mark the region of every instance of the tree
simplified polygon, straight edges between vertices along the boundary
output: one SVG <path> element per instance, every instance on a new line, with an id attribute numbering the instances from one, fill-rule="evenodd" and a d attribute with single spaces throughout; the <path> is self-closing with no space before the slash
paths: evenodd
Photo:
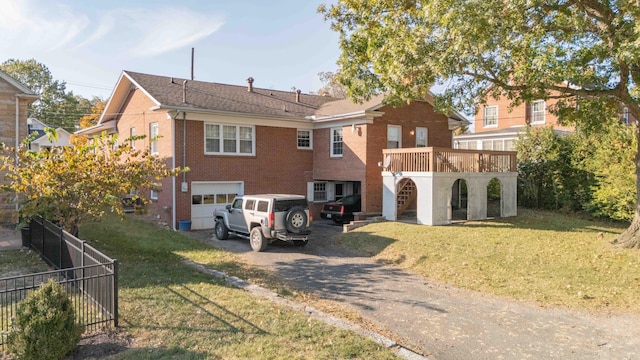
<path id="1" fill-rule="evenodd" d="M 321 72 L 317 74 L 323 86 L 317 93 L 320 95 L 326 95 L 342 99 L 347 97 L 347 93 L 342 85 L 338 80 L 338 75 L 333 72 Z"/>
<path id="2" fill-rule="evenodd" d="M 91 101 L 84 99 L 89 103 L 90 107 L 90 112 L 80 118 L 79 123 L 80 128 L 83 129 L 96 125 L 106 105 L 105 101 L 98 97 L 94 97 Z"/>
<path id="3" fill-rule="evenodd" d="M 349 96 L 357 100 L 366 99 L 377 93 L 385 93 L 386 101 L 392 104 L 423 98 L 433 85 L 445 86 L 444 92 L 436 96 L 436 107 L 444 112 L 454 108 L 466 111 L 473 109 L 475 104 L 485 102 L 488 97 L 505 96 L 514 105 L 538 99 L 558 99 L 558 104 L 548 109 L 566 121 L 576 120 L 583 128 L 597 128 L 599 123 L 625 107 L 636 119 L 640 118 L 640 41 L 640 28 L 636 25 L 640 17 L 640 8 L 633 0 L 574 0 L 491 0 L 479 1 L 457 0 L 372 0 L 338 0 L 333 6 L 321 5 L 318 10 L 340 35 L 339 80 L 345 87 Z M 635 214 L 630 226 L 618 239 L 622 246 L 640 248 L 640 201 L 636 199 Z M 640 187 L 640 153 L 637 148 L 628 150 L 636 153 L 636 187 Z"/>
<path id="4" fill-rule="evenodd" d="M 55 147 L 48 151 L 35 152 L 28 149 L 29 138 L 17 149 L 5 149 L 5 154 L 0 159 L 0 170 L 6 170 L 8 183 L 2 188 L 15 194 L 20 205 L 19 215 L 23 219 L 29 219 L 34 216 L 39 215 L 59 224 L 72 234 L 77 235 L 80 221 L 99 218 L 107 211 L 122 214 L 121 199 L 133 189 L 157 189 L 160 185 L 159 180 L 189 169 L 167 169 L 165 159 L 151 155 L 148 149 L 143 150 L 131 148 L 129 139 L 118 145 L 117 136 L 103 135 L 85 143 L 70 147 Z M 48 136 L 55 136 L 55 131 L 48 129 Z M 134 139 L 141 139 L 145 136 L 138 136 Z M 140 195 L 142 202 L 147 201 Z"/>
<path id="5" fill-rule="evenodd" d="M 72 91 L 66 92 L 66 83 L 54 80 L 50 71 L 44 64 L 38 62 L 34 59 L 24 60 L 9 59 L 0 65 L 0 69 L 35 92 L 41 95 L 40 99 L 32 104 L 29 109 L 29 116 L 34 117 L 43 122 L 55 128 L 61 127 L 70 132 L 74 132 L 81 116 L 90 113 L 91 103 L 87 100 L 80 96 L 74 95 Z"/>

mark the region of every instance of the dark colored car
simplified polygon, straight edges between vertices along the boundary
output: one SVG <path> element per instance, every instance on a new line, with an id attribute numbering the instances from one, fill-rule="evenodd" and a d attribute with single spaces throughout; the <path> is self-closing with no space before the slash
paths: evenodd
<path id="1" fill-rule="evenodd" d="M 361 195 L 348 195 L 337 201 L 325 204 L 320 214 L 322 219 L 330 219 L 337 223 L 346 223 L 354 220 L 354 213 L 361 211 Z"/>

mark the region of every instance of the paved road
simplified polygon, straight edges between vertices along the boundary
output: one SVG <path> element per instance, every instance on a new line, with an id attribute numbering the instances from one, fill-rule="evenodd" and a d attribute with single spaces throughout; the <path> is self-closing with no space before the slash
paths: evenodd
<path id="1" fill-rule="evenodd" d="M 316 222 L 309 244 L 304 248 L 270 245 L 264 253 L 251 252 L 248 240 L 234 238 L 224 241 L 216 240 L 211 231 L 195 231 L 191 234 L 237 254 L 248 263 L 275 271 L 301 289 L 317 293 L 320 297 L 346 304 L 371 321 L 387 329 L 403 340 L 403 345 L 434 360 L 461 359 L 640 359 L 640 316 L 594 316 L 584 312 L 540 308 L 536 305 L 506 300 L 450 287 L 419 276 L 412 275 L 396 268 L 382 265 L 367 258 L 353 256 L 336 246 L 333 238 L 343 230 L 329 222 Z"/>

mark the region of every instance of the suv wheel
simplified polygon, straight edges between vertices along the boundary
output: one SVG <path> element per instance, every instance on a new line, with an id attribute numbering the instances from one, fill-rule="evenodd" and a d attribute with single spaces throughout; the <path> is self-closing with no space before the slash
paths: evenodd
<path id="1" fill-rule="evenodd" d="M 268 244 L 268 242 L 259 226 L 256 226 L 251 230 L 250 235 L 250 243 L 252 250 L 257 251 L 255 252 L 260 252 L 265 250 Z"/>
<path id="2" fill-rule="evenodd" d="M 215 229 L 214 229 L 216 237 L 219 240 L 224 240 L 228 239 L 229 234 L 226 226 L 222 220 L 217 220 L 215 224 Z"/>
<path id="3" fill-rule="evenodd" d="M 294 207 L 287 213 L 286 218 L 286 229 L 290 232 L 295 233 L 299 233 L 303 231 L 306 227 L 308 219 L 304 208 L 300 207 Z"/>

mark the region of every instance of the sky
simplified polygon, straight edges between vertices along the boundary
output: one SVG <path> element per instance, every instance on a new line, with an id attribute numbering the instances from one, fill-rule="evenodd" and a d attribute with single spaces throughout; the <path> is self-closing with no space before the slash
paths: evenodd
<path id="1" fill-rule="evenodd" d="M 67 90 L 89 99 L 95 96 L 105 99 L 109 96 L 123 70 L 190 79 L 193 47 L 194 80 L 240 85 L 245 85 L 247 77 L 253 77 L 255 87 L 289 91 L 294 87 L 306 93 L 319 90 L 323 85 L 318 78 L 319 72 L 336 70 L 339 53 L 339 37 L 316 11 L 319 4 L 332 2 L 317 0 L 184 0 L 180 1 L 158 0 L 98 1 L 74 0 L 0 0 L 0 63 L 10 59 L 27 60 L 32 58 L 46 66 L 55 80 L 66 82 Z"/>

